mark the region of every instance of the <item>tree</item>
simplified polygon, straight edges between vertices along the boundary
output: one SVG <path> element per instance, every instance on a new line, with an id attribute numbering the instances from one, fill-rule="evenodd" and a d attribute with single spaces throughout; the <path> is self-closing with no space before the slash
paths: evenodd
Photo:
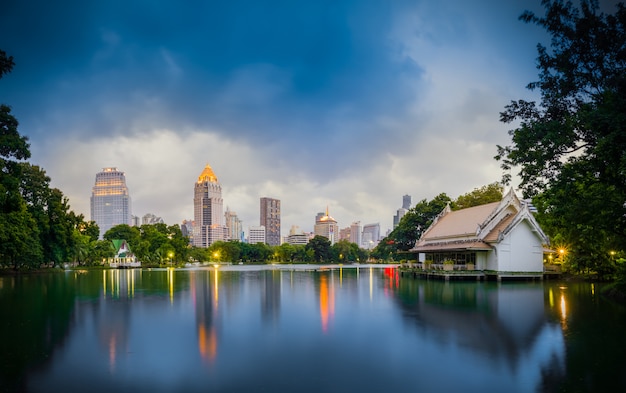
<path id="1" fill-rule="evenodd" d="M 623 4 L 617 4 L 615 14 L 605 14 L 599 11 L 598 2 L 593 0 L 582 0 L 578 9 L 569 2 L 544 0 L 545 16 L 540 17 L 528 11 L 519 18 L 525 22 L 533 23 L 545 29 L 552 37 L 550 50 L 539 43 L 537 63 L 540 79 L 526 86 L 532 90 L 538 89 L 541 94 L 541 103 L 518 100 L 507 105 L 501 115 L 501 121 L 508 123 L 519 122 L 517 128 L 511 130 L 512 144 L 506 147 L 498 146 L 497 159 L 506 173 L 514 167 L 519 167 L 520 185 L 525 197 L 532 197 L 539 210 L 542 224 L 551 230 L 550 235 L 562 234 L 571 245 L 574 258 L 586 259 L 593 267 L 601 268 L 609 261 L 609 247 L 623 250 L 626 246 L 626 12 Z M 510 175 L 506 174 L 504 180 L 511 181 Z"/>
<path id="2" fill-rule="evenodd" d="M 278 261 L 285 262 L 293 262 L 293 260 L 296 250 L 296 248 L 292 245 L 288 243 L 284 243 L 279 246 L 275 247 L 275 254 L 277 255 Z"/>
<path id="3" fill-rule="evenodd" d="M 330 240 L 323 236 L 317 235 L 312 239 L 310 240 L 305 247 L 308 250 L 313 250 L 313 255 L 314 261 L 318 263 L 330 261 L 331 257 L 331 245 Z"/>
<path id="4" fill-rule="evenodd" d="M 480 188 L 476 188 L 470 192 L 462 195 L 450 204 L 453 210 L 458 210 L 476 206 L 484 205 L 484 204 L 501 201 L 503 196 L 503 187 L 499 182 L 495 182 Z"/>
<path id="5" fill-rule="evenodd" d="M 445 193 L 441 193 L 430 201 L 424 199 L 418 203 L 403 216 L 398 225 L 389 235 L 382 240 L 372 253 L 375 258 L 382 259 L 389 259 L 399 252 L 405 252 L 413 248 L 423 231 L 429 227 L 434 219 L 446 206 L 451 200 Z"/>

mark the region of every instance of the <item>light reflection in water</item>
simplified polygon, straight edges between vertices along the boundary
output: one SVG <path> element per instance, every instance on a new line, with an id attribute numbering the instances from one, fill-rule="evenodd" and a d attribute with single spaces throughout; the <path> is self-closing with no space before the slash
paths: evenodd
<path id="1" fill-rule="evenodd" d="M 174 292 L 174 269 L 168 267 L 167 274 L 168 272 L 168 286 L 169 290 L 170 304 L 173 304 Z"/>
<path id="2" fill-rule="evenodd" d="M 334 290 L 332 282 L 328 285 L 327 275 L 321 275 L 320 280 L 320 314 L 321 318 L 322 330 L 326 334 L 328 331 L 329 319 L 334 316 Z"/>
<path id="3" fill-rule="evenodd" d="M 370 268 L 369 271 L 370 272 L 369 277 L 369 287 L 370 301 L 374 300 L 373 299 L 373 268 Z"/>

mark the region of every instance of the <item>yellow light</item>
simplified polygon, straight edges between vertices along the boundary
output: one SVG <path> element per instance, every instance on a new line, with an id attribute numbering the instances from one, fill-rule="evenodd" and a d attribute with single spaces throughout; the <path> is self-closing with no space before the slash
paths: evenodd
<path id="1" fill-rule="evenodd" d="M 562 256 L 565 252 L 565 250 L 561 248 L 560 250 L 559 248 L 559 252 Z"/>

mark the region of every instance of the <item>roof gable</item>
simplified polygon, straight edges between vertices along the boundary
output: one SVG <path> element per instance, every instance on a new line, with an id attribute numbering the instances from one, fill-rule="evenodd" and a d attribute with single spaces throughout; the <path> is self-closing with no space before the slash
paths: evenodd
<path id="1" fill-rule="evenodd" d="M 549 240 L 543 232 L 526 204 L 522 203 L 511 189 L 500 202 L 495 202 L 451 212 L 448 205 L 433 222 L 429 228 L 424 232 L 414 248 L 418 251 L 446 247 L 459 247 L 460 244 L 464 244 L 464 248 L 468 248 L 467 244 L 482 244 L 482 247 L 490 247 L 489 244 L 497 243 L 523 221 L 528 221 L 531 229 L 541 240 L 543 244 L 548 244 Z"/>

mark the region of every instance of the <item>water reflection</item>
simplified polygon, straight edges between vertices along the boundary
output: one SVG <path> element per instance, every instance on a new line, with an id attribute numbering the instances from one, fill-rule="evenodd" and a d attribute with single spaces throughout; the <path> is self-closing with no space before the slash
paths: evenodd
<path id="1" fill-rule="evenodd" d="M 11 387 L 3 391 L 119 391 L 123 392 L 216 391 L 383 391 L 406 392 L 414 391 L 515 392 L 553 391 L 574 387 L 577 375 L 586 375 L 587 391 L 600 387 L 621 386 L 615 370 L 626 365 L 623 357 L 625 320 L 623 311 L 598 312 L 603 305 L 594 287 L 545 283 L 451 283 L 400 278 L 395 269 L 337 267 L 315 271 L 298 268 L 242 268 L 123 270 L 96 271 L 35 278 L 0 277 L 0 305 L 3 312 L 2 337 L 15 337 L 14 325 L 32 321 L 15 340 L 4 340 L 0 353 L 0 387 Z M 598 358 L 596 340 L 612 340 L 613 347 L 604 346 L 608 359 Z M 582 322 L 590 322 L 589 314 L 596 318 L 583 329 L 601 325 L 603 333 L 581 334 Z M 608 317 L 616 332 L 610 333 L 597 319 Z M 577 351 L 567 352 L 568 337 L 575 337 Z M 593 358 L 604 367 L 596 369 L 584 364 Z"/>
<path id="2" fill-rule="evenodd" d="M 406 319 L 416 329 L 418 336 L 436 340 L 439 344 L 438 350 L 454 347 L 456 353 L 446 361 L 451 369 L 464 369 L 469 364 L 481 363 L 494 370 L 499 370 L 499 378 L 506 378 L 521 391 L 534 391 L 542 382 L 542 375 L 549 369 L 554 373 L 555 367 L 560 375 L 564 374 L 564 340 L 560 325 L 546 321 L 546 312 L 543 285 L 534 283 L 526 284 L 513 283 L 497 284 L 455 283 L 436 281 L 413 280 L 404 282 L 399 291 L 398 303 Z"/>

